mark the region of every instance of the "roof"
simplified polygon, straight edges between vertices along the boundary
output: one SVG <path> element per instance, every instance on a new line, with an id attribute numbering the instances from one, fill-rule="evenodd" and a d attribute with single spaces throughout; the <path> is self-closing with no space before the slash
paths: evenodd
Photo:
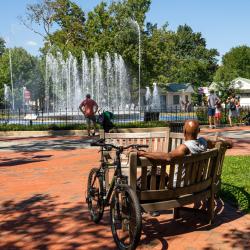
<path id="1" fill-rule="evenodd" d="M 245 78 L 237 77 L 239 78 L 237 78 L 232 81 L 235 85 L 235 88 L 239 89 L 239 91 L 244 90 L 250 90 L 250 80 Z"/>
<path id="2" fill-rule="evenodd" d="M 245 78 L 237 77 L 239 78 L 233 79 L 231 83 L 231 87 L 237 89 L 239 92 L 247 90 L 250 91 L 250 80 Z M 209 87 L 210 91 L 212 89 L 216 91 L 218 90 L 218 83 L 214 82 L 213 81 Z"/>
<path id="3" fill-rule="evenodd" d="M 190 83 L 169 83 L 167 84 L 166 85 L 166 90 L 169 92 L 194 92 L 194 90 Z"/>

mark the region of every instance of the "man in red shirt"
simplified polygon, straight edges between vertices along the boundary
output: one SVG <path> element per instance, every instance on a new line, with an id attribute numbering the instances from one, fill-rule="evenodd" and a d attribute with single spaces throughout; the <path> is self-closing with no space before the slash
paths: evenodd
<path id="1" fill-rule="evenodd" d="M 92 99 L 91 98 L 90 94 L 87 94 L 85 100 L 83 100 L 79 107 L 79 108 L 84 115 L 86 120 L 88 133 L 89 137 L 91 135 L 90 132 L 90 124 L 92 120 L 94 131 L 92 134 L 94 137 L 96 130 L 96 120 L 95 113 L 97 112 L 98 108 L 98 106 L 96 102 Z"/>

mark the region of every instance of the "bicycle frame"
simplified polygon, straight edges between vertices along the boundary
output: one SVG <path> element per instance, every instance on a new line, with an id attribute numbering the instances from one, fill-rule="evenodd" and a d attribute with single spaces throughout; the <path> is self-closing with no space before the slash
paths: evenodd
<path id="1" fill-rule="evenodd" d="M 113 164 L 117 167 L 116 168 L 110 184 L 108 190 L 106 190 L 106 181 L 105 177 L 106 177 L 105 171 L 107 171 L 109 165 L 105 162 L 103 154 L 103 147 L 102 149 L 101 164 L 100 171 L 104 172 L 100 175 L 104 176 L 103 181 L 104 192 L 103 197 L 104 206 L 110 205 L 109 204 L 109 202 L 114 189 L 117 183 L 120 183 L 120 181 L 125 180 L 126 184 L 127 182 L 127 177 L 122 175 L 121 162 L 120 155 L 122 151 L 121 150 L 117 150 L 116 152 L 116 156 Z"/>

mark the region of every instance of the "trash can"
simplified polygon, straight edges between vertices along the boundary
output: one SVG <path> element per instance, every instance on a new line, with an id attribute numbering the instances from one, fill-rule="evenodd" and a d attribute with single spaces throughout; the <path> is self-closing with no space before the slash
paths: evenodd
<path id="1" fill-rule="evenodd" d="M 181 133 L 183 133 L 183 130 L 184 122 L 170 122 L 169 124 L 170 132 Z"/>
<path id="2" fill-rule="evenodd" d="M 144 112 L 144 120 L 145 122 L 150 121 L 159 121 L 159 116 L 160 112 Z"/>

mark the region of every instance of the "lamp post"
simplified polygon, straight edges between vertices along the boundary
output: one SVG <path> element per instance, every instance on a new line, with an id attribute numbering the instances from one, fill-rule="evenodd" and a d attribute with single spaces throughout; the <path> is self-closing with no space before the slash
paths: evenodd
<path id="1" fill-rule="evenodd" d="M 13 80 L 12 65 L 11 50 L 9 47 L 9 61 L 10 73 L 11 81 L 11 85 L 12 91 L 11 89 L 12 93 L 12 108 L 14 111 L 15 106 L 14 99 L 14 91 Z"/>
<path id="2" fill-rule="evenodd" d="M 131 23 L 135 25 L 137 29 L 138 33 L 138 82 L 139 94 L 139 98 L 138 102 L 139 110 L 140 112 L 141 102 L 141 92 L 140 94 L 141 90 L 141 34 L 140 27 L 137 21 L 132 19 L 131 18 Z"/>

